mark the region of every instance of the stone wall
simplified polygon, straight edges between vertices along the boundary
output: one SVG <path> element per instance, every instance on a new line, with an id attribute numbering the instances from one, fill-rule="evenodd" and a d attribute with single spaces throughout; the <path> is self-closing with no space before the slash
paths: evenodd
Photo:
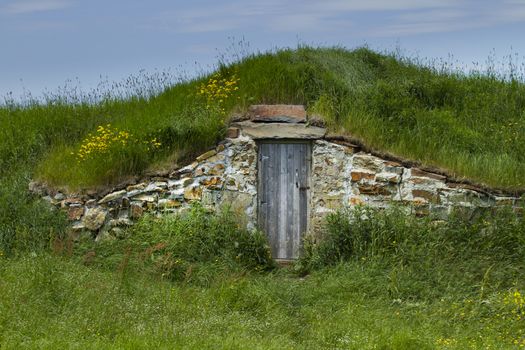
<path id="1" fill-rule="evenodd" d="M 481 215 L 484 210 L 499 206 L 510 206 L 520 212 L 525 202 L 520 198 L 495 194 L 476 187 L 447 180 L 445 176 L 415 168 L 404 167 L 400 163 L 383 159 L 368 153 L 362 152 L 356 147 L 347 146 L 316 139 L 313 146 L 312 169 L 311 225 L 315 231 L 326 214 L 342 208 L 363 205 L 379 208 L 384 208 L 395 203 L 406 205 L 407 211 L 411 211 L 420 216 L 432 214 L 436 219 L 445 219 L 455 209 L 461 210 L 468 216 Z"/>
<path id="2" fill-rule="evenodd" d="M 256 228 L 257 210 L 257 139 L 302 139 L 306 142 L 312 142 L 312 176 L 310 181 L 309 230 L 313 232 L 319 228 L 325 215 L 342 208 L 362 205 L 383 208 L 395 203 L 405 204 L 407 209 L 418 215 L 432 215 L 443 220 L 456 207 L 471 215 L 496 206 L 505 205 L 521 210 L 523 204 L 520 198 L 498 195 L 479 188 L 450 181 L 446 176 L 407 166 L 361 151 L 358 146 L 333 142 L 325 139 L 325 129 L 306 125 L 303 111 L 293 118 L 288 113 L 285 119 L 280 110 L 271 117 L 280 119 L 271 123 L 244 121 L 232 124 L 226 139 L 215 148 L 199 156 L 189 165 L 165 175 L 147 178 L 140 182 L 122 186 L 102 195 L 72 194 L 51 191 L 41 184 L 31 183 L 31 190 L 40 195 L 56 207 L 66 212 L 74 232 L 92 232 L 98 239 L 112 235 L 117 235 L 123 226 L 131 225 L 133 221 L 148 212 L 161 215 L 184 211 L 195 201 L 212 210 L 226 204 L 245 218 L 247 229 Z M 267 122 L 268 116 L 264 117 L 264 109 L 258 108 L 256 117 Z"/>
<path id="3" fill-rule="evenodd" d="M 154 214 L 163 215 L 187 210 L 192 203 L 199 202 L 204 206 L 211 209 L 217 208 L 226 203 L 245 218 L 248 230 L 256 227 L 256 161 L 257 157 L 256 144 L 251 138 L 241 136 L 227 139 L 215 148 L 197 157 L 194 162 L 165 176 L 152 177 L 141 182 L 116 189 L 102 196 L 72 193 L 68 194 L 50 190 L 46 186 L 34 182 L 30 184 L 31 191 L 40 195 L 51 204 L 66 212 L 73 232 L 92 232 L 99 239 L 112 235 L 117 235 L 123 226 L 132 225 L 133 221 L 148 212 Z"/>

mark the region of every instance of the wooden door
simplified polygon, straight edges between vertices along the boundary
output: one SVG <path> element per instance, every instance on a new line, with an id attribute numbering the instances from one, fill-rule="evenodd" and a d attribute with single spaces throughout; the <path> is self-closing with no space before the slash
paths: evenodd
<path id="1" fill-rule="evenodd" d="M 259 142 L 258 169 L 258 227 L 267 234 L 273 257 L 277 259 L 296 259 L 299 255 L 302 237 L 307 228 L 310 168 L 311 160 L 311 143 L 286 141 L 282 142 Z"/>

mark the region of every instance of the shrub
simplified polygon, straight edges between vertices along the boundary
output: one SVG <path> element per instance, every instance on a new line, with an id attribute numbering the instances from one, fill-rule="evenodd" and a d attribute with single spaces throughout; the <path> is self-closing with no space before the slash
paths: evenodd
<path id="1" fill-rule="evenodd" d="M 252 232 L 238 225 L 239 218 L 226 208 L 217 213 L 210 213 L 199 205 L 195 205 L 186 213 L 159 217 L 146 216 L 122 234 L 123 239 L 109 240 L 98 243 L 85 242 L 78 250 L 80 256 L 96 257 L 95 261 L 99 264 L 112 268 L 120 268 L 145 269 L 165 279 L 192 281 L 202 283 L 208 283 L 226 270 L 246 270 L 261 271 L 273 268 L 273 261 L 264 235 L 258 231 Z"/>

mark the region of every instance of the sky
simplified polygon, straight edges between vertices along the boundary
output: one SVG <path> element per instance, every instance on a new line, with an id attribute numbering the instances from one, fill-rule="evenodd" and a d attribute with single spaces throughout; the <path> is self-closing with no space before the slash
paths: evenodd
<path id="1" fill-rule="evenodd" d="M 233 58 L 235 50 L 255 52 L 304 44 L 323 46 L 341 46 L 352 48 L 365 45 L 380 51 L 401 49 L 405 54 L 429 58 L 453 57 L 468 68 L 475 62 L 484 63 L 491 54 L 501 58 L 510 54 L 523 59 L 525 52 L 525 0 L 256 0 L 148 0 L 0 0 L 0 99 L 11 91 L 15 97 L 28 90 L 36 97 L 46 91 L 54 91 L 69 79 L 87 89 L 96 86 L 101 80 L 119 81 L 142 70 L 178 72 L 182 69 L 190 75 L 211 69 L 221 54 Z"/>

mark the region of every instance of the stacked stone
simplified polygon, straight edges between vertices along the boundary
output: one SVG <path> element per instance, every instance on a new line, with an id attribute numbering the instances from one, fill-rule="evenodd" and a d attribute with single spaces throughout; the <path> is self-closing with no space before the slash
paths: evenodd
<path id="1" fill-rule="evenodd" d="M 97 239 L 118 235 L 123 227 L 131 225 L 134 219 L 138 219 L 147 212 L 159 214 L 178 213 L 188 208 L 191 203 L 200 202 L 211 210 L 224 202 L 234 203 L 233 208 L 251 217 L 255 214 L 256 174 L 256 153 L 255 144 L 250 138 L 240 137 L 227 139 L 215 148 L 197 157 L 194 162 L 163 177 L 154 177 L 146 181 L 115 190 L 100 198 L 96 196 L 68 196 L 59 192 L 52 196 L 48 195 L 43 198 L 65 212 L 71 223 L 71 228 L 75 233 L 90 231 L 97 235 Z M 32 191 L 43 193 L 47 189 L 34 183 L 30 186 Z M 249 227 L 254 227 L 254 223 L 250 220 Z"/>

